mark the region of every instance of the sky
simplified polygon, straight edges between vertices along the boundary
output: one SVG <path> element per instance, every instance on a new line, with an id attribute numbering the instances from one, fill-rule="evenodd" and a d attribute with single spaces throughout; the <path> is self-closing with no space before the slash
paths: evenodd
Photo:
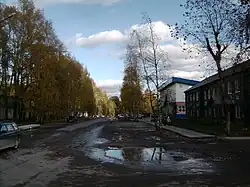
<path id="1" fill-rule="evenodd" d="M 86 66 L 92 77 L 95 81 L 97 85 L 106 90 L 109 95 L 118 95 L 122 81 L 124 68 L 122 56 L 125 50 L 123 45 L 130 30 L 138 25 L 142 23 L 142 13 L 146 11 L 154 24 L 154 28 L 156 33 L 163 37 L 166 42 L 164 48 L 167 52 L 172 64 L 173 76 L 177 76 L 185 78 L 200 79 L 202 75 L 198 65 L 198 60 L 187 58 L 188 55 L 183 53 L 179 42 L 172 42 L 176 39 L 171 38 L 169 26 L 179 22 L 183 22 L 183 10 L 180 6 L 185 0 L 34 0 L 36 7 L 43 8 L 46 18 L 52 20 L 56 33 L 76 59 Z M 15 0 L 7 0 L 12 2 Z"/>

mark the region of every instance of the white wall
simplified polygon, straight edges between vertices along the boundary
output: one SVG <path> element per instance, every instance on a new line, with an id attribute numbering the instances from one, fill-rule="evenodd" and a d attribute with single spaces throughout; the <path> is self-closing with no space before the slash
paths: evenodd
<path id="1" fill-rule="evenodd" d="M 160 92 L 160 98 L 162 105 L 165 100 L 165 96 L 167 95 L 167 101 L 170 102 L 185 102 L 185 94 L 184 92 L 188 89 L 192 87 L 192 86 L 187 85 L 178 83 L 176 83 L 172 85 L 167 88 L 167 89 Z"/>
<path id="2" fill-rule="evenodd" d="M 192 86 L 187 85 L 178 83 L 175 84 L 176 88 L 176 102 L 185 102 L 185 94 L 184 92 L 188 89 L 192 87 Z"/>
<path id="3" fill-rule="evenodd" d="M 170 86 L 166 89 L 161 91 L 160 94 L 160 100 L 162 104 L 165 102 L 165 98 L 167 95 L 167 101 L 170 102 L 175 102 L 176 96 L 176 84 L 174 84 Z"/>

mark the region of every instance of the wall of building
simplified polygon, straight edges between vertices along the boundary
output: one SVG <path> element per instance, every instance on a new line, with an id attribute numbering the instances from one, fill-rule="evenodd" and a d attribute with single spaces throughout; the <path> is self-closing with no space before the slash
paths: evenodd
<path id="1" fill-rule="evenodd" d="M 175 102 L 176 98 L 176 84 L 174 84 L 165 89 L 160 92 L 160 100 L 162 104 L 162 106 L 167 98 L 168 103 L 169 102 Z"/>
<path id="2" fill-rule="evenodd" d="M 193 86 L 177 83 L 175 84 L 176 90 L 176 98 L 175 102 L 185 102 L 185 94 L 184 92 L 188 89 L 192 87 Z"/>

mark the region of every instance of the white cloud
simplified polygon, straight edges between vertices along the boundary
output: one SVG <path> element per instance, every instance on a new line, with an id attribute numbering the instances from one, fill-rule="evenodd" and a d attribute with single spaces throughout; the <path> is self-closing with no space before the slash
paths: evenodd
<path id="1" fill-rule="evenodd" d="M 189 79 L 200 80 L 202 79 L 204 75 L 203 72 L 199 71 L 194 71 L 190 72 L 177 70 L 175 70 L 174 69 L 173 74 L 175 77 L 179 77 Z"/>
<path id="2" fill-rule="evenodd" d="M 122 84 L 122 80 L 106 79 L 108 80 L 97 80 L 95 81 L 97 86 L 106 91 L 109 96 L 119 96 L 120 94 L 120 89 Z"/>
<path id="3" fill-rule="evenodd" d="M 122 31 L 115 30 L 105 31 L 93 34 L 89 36 L 84 36 L 84 34 L 78 33 L 77 33 L 75 37 L 74 37 L 65 43 L 78 46 L 85 48 L 91 48 L 106 44 L 121 44 L 125 42 L 126 41 L 133 30 L 136 30 L 145 34 L 147 32 L 146 27 L 147 29 L 146 25 L 133 25 L 132 27 L 126 30 Z M 174 39 L 171 37 L 170 28 L 168 25 L 160 21 L 156 21 L 158 22 L 153 22 L 155 33 L 161 41 L 170 41 Z"/>
<path id="4" fill-rule="evenodd" d="M 188 52 L 183 52 L 181 45 L 181 41 L 175 39 L 171 37 L 171 28 L 165 23 L 161 21 L 156 21 L 158 22 L 153 22 L 154 31 L 157 36 L 160 45 L 162 50 L 166 52 L 171 64 L 171 71 L 170 69 L 171 76 L 183 77 L 183 78 L 200 80 L 203 76 L 203 72 L 200 66 L 202 59 L 196 58 L 190 58 L 190 54 L 191 55 L 195 56 L 195 52 L 190 53 Z M 107 44 L 125 44 L 129 37 L 129 35 L 134 29 L 144 34 L 148 33 L 146 25 L 134 25 L 129 28 L 123 31 L 115 30 L 106 31 L 90 35 L 91 36 L 85 36 L 82 34 L 78 34 L 71 40 L 71 44 L 84 48 L 92 48 Z M 109 95 L 119 95 L 122 80 L 105 80 L 101 81 L 97 81 L 97 85 L 103 89 L 106 90 Z M 124 45 L 119 45 L 123 48 L 119 48 L 114 51 L 110 51 L 108 55 L 114 57 L 112 58 L 121 59 L 124 54 Z"/>
<path id="5" fill-rule="evenodd" d="M 99 46 L 105 44 L 116 44 L 120 42 L 122 42 L 126 40 L 126 36 L 121 33 L 121 32 L 117 30 L 114 30 L 110 31 L 106 31 L 102 32 L 92 35 L 85 37 L 81 34 L 77 33 L 75 39 L 75 44 L 78 46 L 86 48 L 90 48 Z"/>

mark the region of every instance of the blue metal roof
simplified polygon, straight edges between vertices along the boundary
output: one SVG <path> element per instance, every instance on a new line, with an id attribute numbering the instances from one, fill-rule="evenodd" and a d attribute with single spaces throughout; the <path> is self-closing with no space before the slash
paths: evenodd
<path id="1" fill-rule="evenodd" d="M 200 82 L 200 81 L 193 80 L 187 79 L 176 77 L 172 77 L 172 83 L 179 83 L 183 84 L 192 85 L 192 86 Z"/>
<path id="2" fill-rule="evenodd" d="M 179 77 L 172 77 L 172 78 L 171 82 L 166 83 L 168 82 L 166 82 L 161 85 L 159 91 L 162 90 L 167 87 L 173 84 L 177 83 L 184 84 L 192 86 L 196 85 L 196 84 L 201 82 L 199 81 L 193 80 L 181 78 Z"/>

